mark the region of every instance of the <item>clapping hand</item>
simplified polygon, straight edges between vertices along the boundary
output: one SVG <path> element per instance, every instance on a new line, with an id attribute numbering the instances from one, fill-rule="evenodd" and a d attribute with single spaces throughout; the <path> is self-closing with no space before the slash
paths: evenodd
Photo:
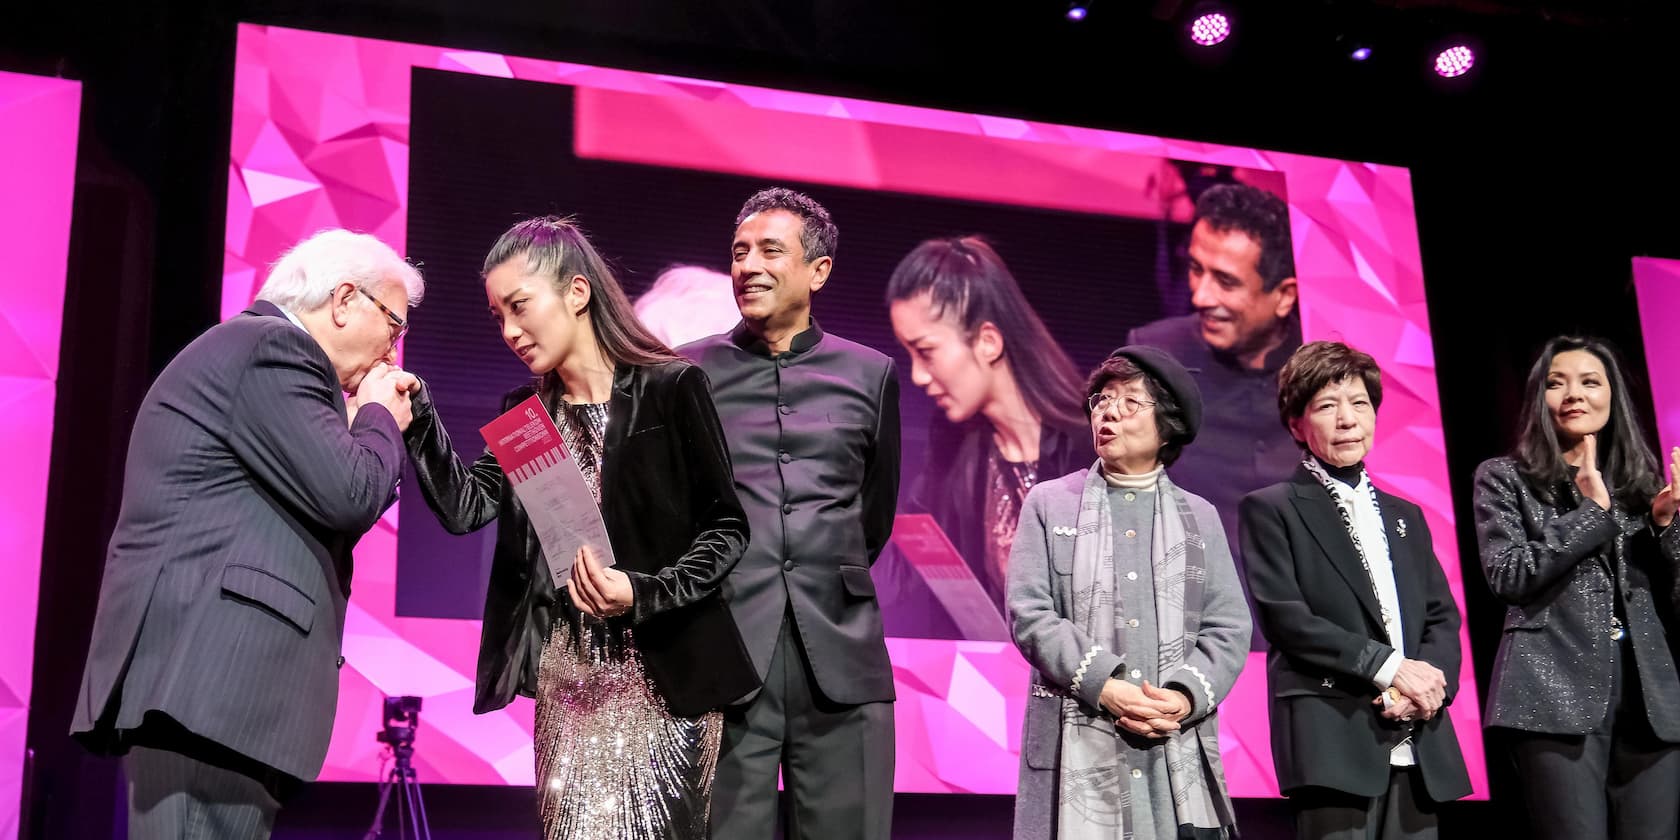
<path id="1" fill-rule="evenodd" d="M 1610 510 L 1611 502 L 1609 493 L 1597 463 L 1595 434 L 1588 434 L 1583 437 L 1584 458 L 1576 473 L 1575 482 L 1583 497 L 1593 501 L 1606 511 Z"/>
<path id="2" fill-rule="evenodd" d="M 630 610 L 634 602 L 634 592 L 628 576 L 618 569 L 602 567 L 591 548 L 586 545 L 579 549 L 572 566 L 568 590 L 575 606 L 584 613 L 602 619 L 623 615 Z"/>
<path id="3" fill-rule="evenodd" d="M 1676 486 L 1676 480 L 1680 475 L 1680 447 L 1676 447 L 1671 450 L 1671 459 L 1669 467 L 1669 483 L 1653 500 L 1651 513 L 1653 522 L 1659 529 L 1668 527 L 1673 521 L 1677 510 L 1680 510 L 1680 490 Z"/>

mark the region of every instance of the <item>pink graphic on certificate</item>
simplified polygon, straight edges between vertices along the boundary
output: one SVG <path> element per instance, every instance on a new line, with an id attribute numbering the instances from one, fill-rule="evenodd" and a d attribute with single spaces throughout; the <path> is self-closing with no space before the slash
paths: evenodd
<path id="1" fill-rule="evenodd" d="M 537 396 L 532 396 L 480 429 L 480 433 L 508 477 L 537 534 L 556 588 L 563 585 L 569 578 L 574 559 L 582 545 L 591 546 L 603 566 L 612 566 L 615 561 L 598 504 L 550 415 Z"/>

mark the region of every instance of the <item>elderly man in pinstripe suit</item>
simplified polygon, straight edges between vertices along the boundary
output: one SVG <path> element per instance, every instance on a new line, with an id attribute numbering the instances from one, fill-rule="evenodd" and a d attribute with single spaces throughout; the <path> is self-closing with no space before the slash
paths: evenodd
<path id="1" fill-rule="evenodd" d="M 128 452 L 122 509 L 112 538 L 72 734 L 96 752 L 125 755 L 131 838 L 267 838 L 282 799 L 319 773 L 333 726 L 352 548 L 392 501 L 404 458 L 401 432 L 408 425 L 414 377 L 391 366 L 409 307 L 422 297 L 423 280 L 392 248 L 370 236 L 328 229 L 300 243 L 279 260 L 250 308 L 192 341 L 159 375 L 137 413 Z"/>

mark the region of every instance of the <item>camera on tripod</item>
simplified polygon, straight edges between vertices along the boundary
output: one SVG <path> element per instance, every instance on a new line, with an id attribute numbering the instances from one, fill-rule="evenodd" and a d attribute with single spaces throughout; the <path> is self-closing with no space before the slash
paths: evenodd
<path id="1" fill-rule="evenodd" d="M 429 826 L 418 780 L 413 764 L 415 735 L 418 727 L 421 698 L 416 696 L 386 697 L 383 702 L 384 721 L 383 730 L 376 734 L 376 740 L 389 746 L 392 765 L 388 774 L 379 787 L 379 800 L 371 827 L 363 840 L 377 840 L 383 831 L 385 815 L 394 790 L 397 794 L 397 840 L 430 840 Z"/>
<path id="2" fill-rule="evenodd" d="M 419 722 L 419 715 L 422 701 L 420 697 L 406 695 L 397 697 L 385 697 L 383 702 L 384 718 L 384 726 L 382 731 L 376 734 L 376 740 L 390 746 L 394 749 L 412 749 Z"/>

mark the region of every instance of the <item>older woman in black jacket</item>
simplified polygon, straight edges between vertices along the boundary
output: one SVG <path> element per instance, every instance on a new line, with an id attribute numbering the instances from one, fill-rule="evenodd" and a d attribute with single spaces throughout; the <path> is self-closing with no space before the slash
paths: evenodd
<path id="1" fill-rule="evenodd" d="M 1394 840 L 1439 837 L 1440 804 L 1471 794 L 1471 786 L 1448 708 L 1459 689 L 1461 617 L 1435 550 L 1423 511 L 1415 503 L 1375 485 L 1364 462 L 1375 441 L 1377 414 L 1383 398 L 1382 374 L 1373 358 L 1340 342 L 1314 341 L 1298 349 L 1279 372 L 1279 417 L 1304 451 L 1296 476 L 1245 496 L 1240 509 L 1243 553 L 1258 620 L 1272 645 L 1266 664 L 1273 751 L 1279 786 L 1295 807 L 1297 836 L 1303 840 Z"/>
<path id="2" fill-rule="evenodd" d="M 722 724 L 718 708 L 758 688 L 758 679 L 719 588 L 745 548 L 748 526 L 736 495 L 729 457 L 704 372 L 675 356 L 637 321 L 622 290 L 583 234 L 566 219 L 542 218 L 519 223 L 502 236 L 485 261 L 486 294 L 505 341 L 539 379 L 508 394 L 504 409 L 540 394 L 598 502 L 618 564 L 605 569 L 588 550 L 580 551 L 568 580 L 553 581 L 534 530 L 501 468 L 489 453 L 468 467 L 457 458 L 427 394 L 418 399 L 406 441 L 428 504 L 447 529 L 462 534 L 500 519 L 485 609 L 475 711 L 494 711 L 521 694 L 537 698 L 535 749 L 544 838 L 703 838 Z"/>
<path id="3" fill-rule="evenodd" d="M 1659 466 L 1643 436 L 1616 354 L 1603 342 L 1593 338 L 1557 337 L 1549 342 L 1531 371 L 1519 442 L 1514 454 L 1484 462 L 1474 476 L 1474 510 L 1481 563 L 1492 592 L 1509 606 L 1489 691 L 1486 723 L 1504 733 L 1533 822 L 1533 838 L 1676 838 L 1680 822 L 1680 681 L 1666 630 L 1674 615 L 1675 564 L 1680 555 L 1680 528 L 1671 527 L 1676 507 L 1673 485 L 1662 486 Z"/>

